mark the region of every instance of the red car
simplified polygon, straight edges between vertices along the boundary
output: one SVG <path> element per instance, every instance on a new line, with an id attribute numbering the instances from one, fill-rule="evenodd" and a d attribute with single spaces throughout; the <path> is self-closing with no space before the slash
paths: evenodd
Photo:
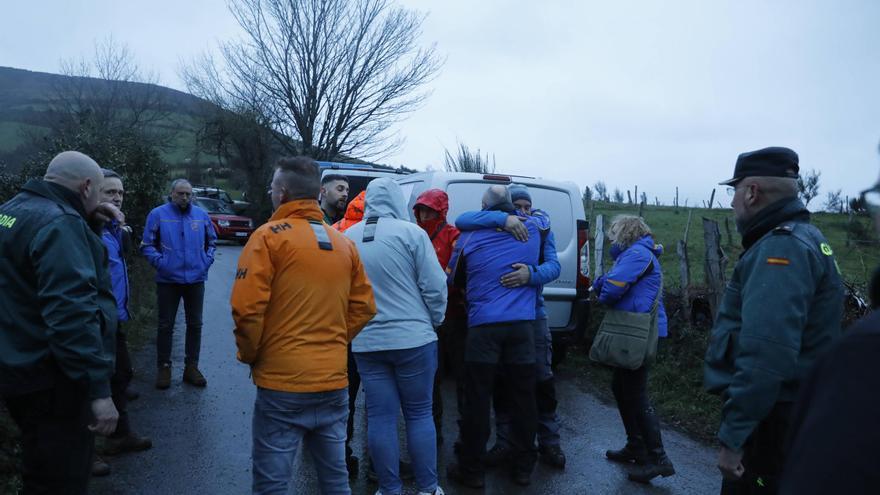
<path id="1" fill-rule="evenodd" d="M 198 197 L 195 200 L 195 204 L 208 212 L 218 238 L 228 240 L 236 240 L 244 244 L 255 229 L 253 220 L 247 217 L 236 215 L 227 204 L 219 200 L 210 198 Z"/>

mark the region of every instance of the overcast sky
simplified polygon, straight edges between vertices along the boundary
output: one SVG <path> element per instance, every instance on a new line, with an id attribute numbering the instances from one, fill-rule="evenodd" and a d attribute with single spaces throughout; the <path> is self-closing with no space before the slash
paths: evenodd
<path id="1" fill-rule="evenodd" d="M 494 155 L 500 171 L 576 182 L 582 187 L 603 179 L 611 189 L 635 186 L 669 203 L 678 185 L 691 203 L 707 198 L 714 184 L 730 176 L 737 153 L 773 145 L 790 146 L 800 154 L 802 170 L 815 168 L 822 172 L 820 205 L 827 190 L 841 189 L 850 196 L 876 180 L 880 166 L 877 151 L 880 134 L 880 2 L 848 0 L 816 2 L 803 0 L 675 1 L 604 1 L 400 0 L 403 5 L 428 13 L 422 38 L 425 45 L 434 42 L 447 61 L 426 104 L 398 127 L 405 146 L 382 162 L 416 168 L 442 168 L 444 149 L 463 143 Z M 239 34 L 223 0 L 151 1 L 61 0 L 26 2 L 4 0 L 0 20 L 0 65 L 57 73 L 60 60 L 91 54 L 94 41 L 110 36 L 129 45 L 142 66 L 159 72 L 162 84 L 184 90 L 176 73 L 181 62 L 216 46 L 216 42 Z"/>

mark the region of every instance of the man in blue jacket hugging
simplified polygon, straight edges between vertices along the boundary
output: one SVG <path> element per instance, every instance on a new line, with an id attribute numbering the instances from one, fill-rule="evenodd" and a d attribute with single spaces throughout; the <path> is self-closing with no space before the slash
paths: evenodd
<path id="1" fill-rule="evenodd" d="M 535 398 L 535 343 L 533 327 L 536 318 L 537 290 L 528 286 L 506 287 L 498 282 L 516 264 L 535 266 L 539 265 L 540 234 L 537 222 L 526 217 L 523 222 L 529 237 L 523 243 L 501 229 L 485 228 L 463 233 L 457 243 L 448 268 L 450 283 L 465 289 L 469 327 L 465 349 L 465 420 L 462 425 L 462 445 L 458 463 L 448 466 L 447 474 L 451 480 L 468 487 L 479 488 L 484 486 L 484 469 L 482 461 L 490 431 L 489 416 L 489 403 L 495 383 L 496 365 L 501 364 L 510 380 L 510 397 L 514 414 L 512 418 L 511 452 L 512 480 L 523 486 L 528 485 L 537 455 L 534 448 L 537 417 Z M 483 211 L 500 211 L 510 215 L 514 210 L 509 191 L 503 185 L 489 187 L 482 199 Z"/>
<path id="2" fill-rule="evenodd" d="M 527 231 L 522 220 L 529 217 L 536 222 L 540 233 L 540 262 L 535 265 L 516 263 L 501 278 L 499 283 L 510 288 L 528 285 L 537 291 L 536 319 L 533 325 L 535 343 L 536 401 L 538 415 L 537 436 L 540 458 L 544 463 L 561 469 L 565 467 L 566 459 L 560 445 L 560 427 L 558 415 L 554 376 L 551 368 L 552 358 L 552 340 L 542 293 L 544 285 L 558 279 L 561 269 L 557 254 L 554 235 L 550 228 L 550 218 L 544 211 L 532 208 L 532 199 L 527 187 L 518 183 L 508 187 L 515 210 L 513 214 L 502 211 L 473 211 L 462 213 L 456 220 L 456 227 L 463 232 L 483 228 L 498 228 L 506 230 L 519 239 L 527 238 Z M 506 383 L 496 383 L 493 401 L 496 423 L 496 441 L 483 460 L 487 466 L 496 466 L 506 462 L 512 453 L 511 440 L 511 422 L 513 413 Z M 503 375 L 499 374 L 498 379 L 508 379 Z"/>

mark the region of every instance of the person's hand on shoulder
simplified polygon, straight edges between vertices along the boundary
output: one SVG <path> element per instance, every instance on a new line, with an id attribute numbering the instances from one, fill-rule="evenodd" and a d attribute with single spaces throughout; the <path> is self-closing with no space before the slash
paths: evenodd
<path id="1" fill-rule="evenodd" d="M 524 242 L 528 240 L 529 236 L 528 229 L 524 224 L 525 218 L 514 215 L 508 215 L 507 219 L 505 222 L 504 230 L 510 233 L 518 240 Z"/>

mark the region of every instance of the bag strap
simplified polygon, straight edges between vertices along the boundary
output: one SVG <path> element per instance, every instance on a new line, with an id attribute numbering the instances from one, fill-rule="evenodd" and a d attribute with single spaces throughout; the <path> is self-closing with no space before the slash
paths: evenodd
<path id="1" fill-rule="evenodd" d="M 660 283 L 651 311 L 652 313 L 656 311 L 659 307 L 659 303 L 663 290 L 664 283 L 662 271 L 661 269 L 659 273 L 660 277 Z M 655 256 L 652 256 L 650 266 L 653 268 Z"/>

